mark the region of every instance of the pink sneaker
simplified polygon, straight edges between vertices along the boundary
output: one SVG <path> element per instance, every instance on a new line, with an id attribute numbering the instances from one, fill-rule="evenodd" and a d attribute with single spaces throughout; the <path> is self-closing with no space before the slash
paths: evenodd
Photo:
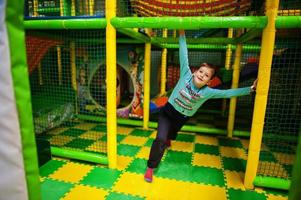
<path id="1" fill-rule="evenodd" d="M 171 145 L 171 140 L 167 140 L 165 143 L 167 146 L 168 149 Z"/>
<path id="2" fill-rule="evenodd" d="M 144 180 L 147 182 L 151 183 L 153 178 L 153 169 L 151 168 L 147 168 L 147 169 L 144 176 Z"/>

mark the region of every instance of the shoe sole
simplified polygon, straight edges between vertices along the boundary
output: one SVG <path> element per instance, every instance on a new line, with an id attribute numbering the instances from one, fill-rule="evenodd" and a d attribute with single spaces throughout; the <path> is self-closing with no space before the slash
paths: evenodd
<path id="1" fill-rule="evenodd" d="M 152 181 L 152 179 L 148 178 L 144 178 L 145 181 L 151 183 Z"/>

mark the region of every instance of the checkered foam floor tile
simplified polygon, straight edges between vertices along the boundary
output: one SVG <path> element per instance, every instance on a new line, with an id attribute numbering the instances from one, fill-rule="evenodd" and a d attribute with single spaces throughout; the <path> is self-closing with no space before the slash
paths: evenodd
<path id="1" fill-rule="evenodd" d="M 71 199 L 78 200 L 82 199 L 95 200 L 103 199 L 110 200 L 138 200 L 142 199 L 149 200 L 188 200 L 192 199 L 213 200 L 283 200 L 287 199 L 287 192 L 273 191 L 264 189 L 246 190 L 243 185 L 243 180 L 247 157 L 248 140 L 235 138 L 231 139 L 222 137 L 180 132 L 177 138 L 166 152 L 158 169 L 156 169 L 153 183 L 146 183 L 143 178 L 151 145 L 156 135 L 156 130 L 143 130 L 139 128 L 118 127 L 118 148 L 117 169 L 109 169 L 105 166 L 65 159 L 55 157 L 40 168 L 40 176 L 42 188 L 42 200 Z M 54 129 L 46 136 L 53 145 L 82 149 L 99 153 L 105 153 L 106 126 L 89 123 L 74 123 L 67 127 Z M 276 162 L 280 154 L 271 154 L 267 151 L 269 158 L 261 162 Z M 282 163 L 288 165 L 292 163 Z"/>

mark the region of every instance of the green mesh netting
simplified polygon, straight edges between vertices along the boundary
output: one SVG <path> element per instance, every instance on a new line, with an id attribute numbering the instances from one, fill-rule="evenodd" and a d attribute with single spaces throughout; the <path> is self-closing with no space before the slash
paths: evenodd
<path id="1" fill-rule="evenodd" d="M 287 38 L 287 32 L 293 30 L 282 30 L 277 32 L 276 45 L 283 44 L 287 44 L 289 47 L 275 53 L 273 61 L 268 101 L 266 113 L 262 149 L 261 147 L 260 162 L 257 174 L 283 178 L 291 178 L 291 171 L 295 155 L 301 121 L 301 109 L 300 105 L 301 99 L 301 67 L 301 59 L 300 61 L 301 51 L 300 47 L 301 43 L 300 30 L 296 30 L 300 34 L 291 35 L 293 38 Z"/>
<path id="2" fill-rule="evenodd" d="M 85 0 L 78 0 L 74 1 L 66 0 L 25 0 L 25 9 L 24 11 L 25 17 L 34 18 L 48 18 L 69 17 L 67 18 L 74 17 L 85 17 L 90 16 L 105 17 L 105 1 L 103 0 L 96 1 L 92 0 L 87 1 Z"/>
<path id="3" fill-rule="evenodd" d="M 271 72 L 271 77 L 265 121 L 263 138 L 260 156 L 260 161 L 257 174 L 267 176 L 290 179 L 292 175 L 292 168 L 295 158 L 297 142 L 300 135 L 301 114 L 300 110 L 301 94 L 300 86 L 301 88 L 301 59 L 300 61 L 301 51 L 300 47 L 301 43 L 301 33 L 300 29 L 281 29 L 276 31 L 276 40 L 275 44 L 279 49 L 274 51 L 273 62 Z M 289 1 L 280 1 L 278 16 L 296 16 L 300 15 L 301 1 L 291 0 Z"/>
<path id="4" fill-rule="evenodd" d="M 47 138 L 53 146 L 100 153 L 106 153 L 106 126 L 92 121 L 84 121 L 79 119 L 81 115 L 96 116 L 104 116 L 106 103 L 105 82 L 105 35 L 104 30 L 60 30 L 34 31 L 26 31 L 27 56 L 30 74 L 30 81 L 35 130 L 39 137 Z"/>

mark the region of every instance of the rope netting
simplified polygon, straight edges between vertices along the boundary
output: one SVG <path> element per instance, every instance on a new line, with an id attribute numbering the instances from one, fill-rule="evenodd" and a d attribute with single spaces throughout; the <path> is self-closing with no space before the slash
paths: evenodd
<path id="1" fill-rule="evenodd" d="M 292 167 L 294 160 L 298 138 L 300 136 L 301 114 L 301 109 L 300 105 L 301 99 L 301 58 L 300 60 L 301 54 L 301 34 L 300 30 L 294 30 L 295 35 L 287 34 L 293 30 L 278 30 L 277 35 L 276 46 L 279 45 L 285 47 L 274 53 L 267 108 L 266 113 L 262 149 L 261 147 L 260 162 L 257 174 L 282 178 L 291 178 Z"/>
<path id="2" fill-rule="evenodd" d="M 102 153 L 106 153 L 106 126 L 95 122 L 81 120 L 81 116 L 105 116 L 105 112 L 96 101 L 100 99 L 105 103 L 106 96 L 104 92 L 92 93 L 96 87 L 100 92 L 102 88 L 106 89 L 105 82 L 105 71 L 105 44 L 104 46 L 105 36 L 103 30 L 71 30 L 67 31 L 53 30 L 45 31 L 28 31 L 26 34 L 27 57 L 29 58 L 31 94 L 35 132 L 37 137 L 42 138 L 46 138 L 52 145 L 69 149 L 75 149 L 81 151 Z"/>
<path id="3" fill-rule="evenodd" d="M 123 11 L 118 13 L 123 14 L 117 16 L 129 16 L 133 15 L 146 17 L 163 16 L 183 16 L 181 17 L 190 16 L 224 16 L 253 15 L 260 15 L 259 11 L 261 10 L 262 6 L 262 2 L 247 0 L 209 0 L 144 0 L 120 0 L 118 4 L 118 11 Z"/>
<path id="4" fill-rule="evenodd" d="M 243 49 L 243 54 L 241 60 L 240 66 L 239 85 L 238 87 L 247 87 L 252 85 L 258 74 L 258 64 L 260 51 L 252 51 L 247 49 Z M 234 125 L 235 130 L 240 130 L 249 131 L 251 130 L 253 110 L 255 97 L 255 94 L 251 94 L 250 96 L 242 96 L 238 98 L 237 99 L 237 103 L 235 119 L 235 127 Z M 230 85 L 229 81 L 232 81 L 232 75 L 230 70 L 230 74 L 226 72 L 225 76 L 229 78 L 228 85 Z M 258 45 L 260 44 L 259 42 Z M 234 60 L 234 55 L 233 58 Z"/>
<path id="5" fill-rule="evenodd" d="M 34 18 L 38 17 L 41 18 L 50 18 L 71 17 L 86 17 L 88 16 L 105 17 L 105 0 L 93 1 L 95 0 L 79 0 L 75 1 L 61 0 L 25 0 L 25 9 L 24 11 L 25 17 Z"/>
<path id="6" fill-rule="evenodd" d="M 220 1 L 190 0 L 148 0 L 144 1 L 140 0 L 131 0 L 132 7 L 138 15 L 143 16 L 199 16 L 210 15 L 217 16 L 234 15 L 238 15 L 246 12 L 250 9 L 251 5 L 251 0 L 224 0 Z"/>
<path id="7" fill-rule="evenodd" d="M 245 15 L 249 16 L 254 15 L 264 15 L 264 1 L 246 0 L 169 0 L 117 0 L 117 16 L 186 16 L 236 16 Z M 45 18 L 76 17 L 105 17 L 105 0 L 96 1 L 92 0 L 62 1 L 63 0 L 26 0 L 24 13 L 25 17 L 34 18 Z M 300 15 L 300 1 L 296 0 L 290 0 L 286 1 L 280 1 L 279 15 Z"/>

